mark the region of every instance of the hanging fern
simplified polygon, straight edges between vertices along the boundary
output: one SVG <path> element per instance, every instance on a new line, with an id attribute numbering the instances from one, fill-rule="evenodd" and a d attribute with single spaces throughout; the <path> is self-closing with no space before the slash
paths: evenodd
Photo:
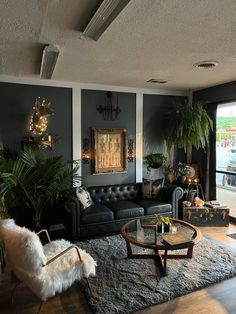
<path id="1" fill-rule="evenodd" d="M 213 123 L 206 111 L 203 103 L 198 102 L 193 105 L 189 104 L 179 104 L 175 106 L 167 113 L 166 120 L 166 124 L 165 139 L 169 150 L 173 145 L 178 148 L 183 148 L 185 152 L 192 151 L 192 148 L 201 149 L 199 148 L 204 148 L 208 145 L 209 141 L 209 135 L 210 131 L 213 127 Z"/>

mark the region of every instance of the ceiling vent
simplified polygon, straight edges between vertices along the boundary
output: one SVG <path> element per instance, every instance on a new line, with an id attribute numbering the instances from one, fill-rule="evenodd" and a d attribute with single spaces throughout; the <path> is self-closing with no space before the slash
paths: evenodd
<path id="1" fill-rule="evenodd" d="M 194 63 L 194 67 L 206 69 L 211 69 L 217 66 L 220 63 L 217 61 L 203 61 L 199 62 L 195 64 Z"/>
<path id="2" fill-rule="evenodd" d="M 80 37 L 82 39 L 91 39 L 97 41 L 99 38 L 113 21 L 123 9 L 130 1 L 131 0 L 103 0 L 103 1 L 83 31 Z"/>
<path id="3" fill-rule="evenodd" d="M 151 79 L 146 82 L 150 83 L 163 84 L 167 83 L 167 80 L 155 79 Z"/>
<path id="4" fill-rule="evenodd" d="M 49 45 L 44 48 L 42 58 L 40 72 L 40 77 L 46 79 L 51 79 L 58 57 L 59 53 L 59 51 L 56 47 L 52 45 Z"/>

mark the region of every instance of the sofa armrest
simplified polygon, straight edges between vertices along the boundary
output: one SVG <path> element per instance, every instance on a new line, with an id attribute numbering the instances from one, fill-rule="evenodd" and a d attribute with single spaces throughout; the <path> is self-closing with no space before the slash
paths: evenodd
<path id="1" fill-rule="evenodd" d="M 179 201 L 183 196 L 184 192 L 182 188 L 172 184 L 167 184 L 169 185 L 164 186 L 162 190 L 161 196 L 162 198 L 160 199 L 166 201 L 171 204 L 172 204 L 173 218 L 178 218 L 178 207 Z"/>
<path id="2" fill-rule="evenodd" d="M 71 233 L 72 239 L 75 240 L 79 238 L 80 234 L 80 211 L 81 213 L 80 203 L 76 196 L 72 195 L 71 195 L 64 199 L 64 216 L 65 220 L 64 223 L 66 227 Z"/>

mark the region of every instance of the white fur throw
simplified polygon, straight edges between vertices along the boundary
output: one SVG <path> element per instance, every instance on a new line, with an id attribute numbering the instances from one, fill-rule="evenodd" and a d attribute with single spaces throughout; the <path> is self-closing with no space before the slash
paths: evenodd
<path id="1" fill-rule="evenodd" d="M 73 244 L 68 241 L 62 240 L 53 241 L 43 246 L 42 245 L 37 235 L 26 228 L 22 228 L 16 225 L 12 219 L 8 219 L 6 220 L 0 220 L 0 237 L 4 240 L 7 253 L 12 266 L 13 270 L 17 277 L 30 287 L 43 301 L 66 289 L 72 285 L 76 281 L 84 277 L 88 277 L 95 274 L 96 263 L 92 257 L 83 250 L 79 249 L 82 260 L 82 263 L 79 259 L 76 249 L 71 250 L 48 265 L 43 267 L 49 259 L 55 256 Z"/>
<path id="2" fill-rule="evenodd" d="M 42 267 L 46 262 L 46 257 L 43 250 L 43 247 L 38 236 L 26 228 L 17 226 L 13 219 L 5 219 L 0 221 L 0 238 L 4 240 L 8 256 L 10 261 L 13 268 L 18 268 L 24 271 L 25 269 L 29 273 L 38 275 L 42 272 Z"/>

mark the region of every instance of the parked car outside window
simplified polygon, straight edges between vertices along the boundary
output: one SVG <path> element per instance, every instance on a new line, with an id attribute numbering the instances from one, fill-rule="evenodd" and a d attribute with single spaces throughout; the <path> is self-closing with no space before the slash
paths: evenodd
<path id="1" fill-rule="evenodd" d="M 227 171 L 234 172 L 235 172 L 235 175 L 228 174 L 227 177 L 227 182 L 229 185 L 236 186 L 236 149 L 231 149 L 230 159 L 227 165 Z"/>

